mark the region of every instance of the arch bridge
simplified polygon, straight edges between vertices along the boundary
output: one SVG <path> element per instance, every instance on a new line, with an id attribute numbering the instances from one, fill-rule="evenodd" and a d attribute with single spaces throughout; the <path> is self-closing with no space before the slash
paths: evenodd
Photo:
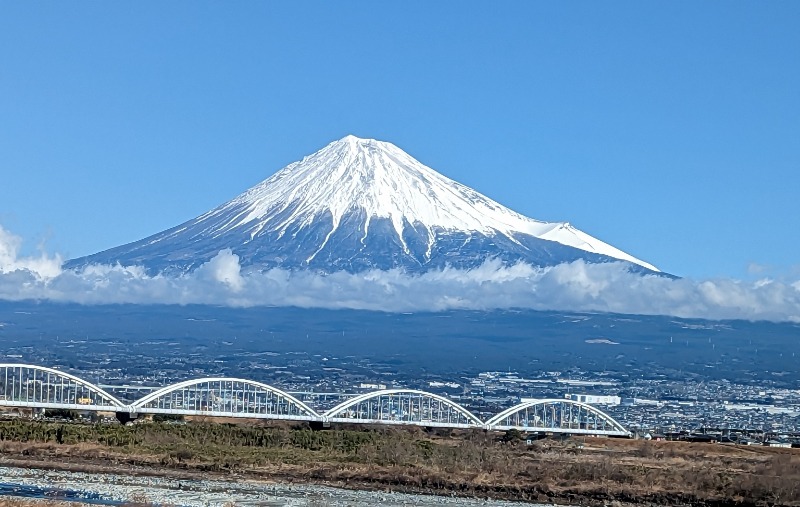
<path id="1" fill-rule="evenodd" d="M 205 416 L 281 419 L 304 421 L 315 421 L 320 419 L 320 415 L 304 403 L 291 395 L 277 388 L 258 382 L 243 379 L 229 378 L 204 378 L 183 382 L 165 387 L 149 394 L 130 405 L 131 413 L 142 413 Z"/>
<path id="2" fill-rule="evenodd" d="M 529 432 L 553 432 L 575 434 L 605 435 L 614 436 L 631 434 L 624 427 L 610 416 L 593 406 L 580 402 L 564 399 L 542 399 L 522 403 L 512 407 L 489 419 L 486 424 L 493 429 L 498 430 L 516 429 Z"/>
<path id="3" fill-rule="evenodd" d="M 610 416 L 593 406 L 566 399 L 548 399 L 529 401 L 509 408 L 484 422 L 465 407 L 443 396 L 413 389 L 386 389 L 353 396 L 324 412 L 319 412 L 288 392 L 267 384 L 239 378 L 216 377 L 188 380 L 157 389 L 131 403 L 125 403 L 97 385 L 56 369 L 24 364 L 0 364 L 0 407 L 43 409 L 63 409 L 87 411 L 125 413 L 134 417 L 140 414 L 159 414 L 306 421 L 326 424 L 335 423 L 375 424 L 495 430 L 515 429 L 527 432 L 619 436 L 629 437 L 631 433 Z"/>
<path id="4" fill-rule="evenodd" d="M 474 428 L 484 428 L 484 423 L 465 408 L 448 399 L 438 395 L 422 391 L 406 389 L 393 389 L 366 393 L 345 401 L 329 410 L 323 414 L 324 422 L 343 422 L 348 423 L 416 425 L 431 427 Z"/>
<path id="5" fill-rule="evenodd" d="M 125 404 L 101 388 L 76 376 L 57 370 L 39 366 L 20 364 L 0 364 L 0 406 L 32 408 L 55 408 L 101 411 L 117 411 L 125 409 Z"/>

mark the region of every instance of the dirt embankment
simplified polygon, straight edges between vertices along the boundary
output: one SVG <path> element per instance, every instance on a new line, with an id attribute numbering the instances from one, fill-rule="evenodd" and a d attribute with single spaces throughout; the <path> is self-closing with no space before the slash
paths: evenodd
<path id="1" fill-rule="evenodd" d="M 231 477 L 253 480 L 316 483 L 363 489 L 375 489 L 596 506 L 615 504 L 723 506 L 800 506 L 800 454 L 795 450 L 674 442 L 653 442 L 607 439 L 577 438 L 565 440 L 540 440 L 528 445 L 514 434 L 427 431 L 417 428 L 343 428 L 321 431 L 298 427 L 198 422 L 184 425 L 148 424 L 131 426 L 89 425 L 12 421 L 0 422 L 0 464 L 88 471 L 188 477 Z"/>

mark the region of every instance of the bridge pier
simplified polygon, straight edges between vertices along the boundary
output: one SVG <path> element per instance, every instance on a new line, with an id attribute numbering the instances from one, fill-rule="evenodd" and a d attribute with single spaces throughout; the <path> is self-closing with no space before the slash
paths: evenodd
<path id="1" fill-rule="evenodd" d="M 315 431 L 325 430 L 326 429 L 330 429 L 331 425 L 329 421 L 310 421 L 309 424 L 311 429 Z"/>
<path id="2" fill-rule="evenodd" d="M 138 418 L 138 414 L 130 412 L 116 412 L 115 414 L 118 421 L 123 425 L 133 421 Z"/>

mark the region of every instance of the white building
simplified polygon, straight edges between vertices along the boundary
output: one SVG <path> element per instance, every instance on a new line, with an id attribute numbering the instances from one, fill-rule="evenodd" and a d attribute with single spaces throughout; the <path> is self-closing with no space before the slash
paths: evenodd
<path id="1" fill-rule="evenodd" d="M 596 395 L 577 394 L 565 394 L 565 398 L 574 401 L 594 405 L 610 405 L 615 406 L 621 404 L 621 398 L 618 396 Z"/>

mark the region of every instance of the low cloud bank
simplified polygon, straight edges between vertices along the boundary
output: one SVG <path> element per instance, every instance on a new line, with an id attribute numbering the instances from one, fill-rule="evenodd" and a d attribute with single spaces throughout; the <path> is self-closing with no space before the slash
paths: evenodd
<path id="1" fill-rule="evenodd" d="M 385 311 L 431 311 L 457 309 L 527 308 L 541 310 L 594 311 L 636 314 L 668 315 L 687 318 L 768 320 L 800 322 L 800 281 L 781 281 L 765 278 L 755 282 L 721 279 L 707 280 L 673 279 L 629 273 L 624 263 L 591 264 L 579 261 L 548 268 L 541 268 L 523 264 L 508 266 L 493 260 L 471 270 L 445 269 L 418 275 L 408 275 L 399 270 L 373 271 L 357 274 L 339 272 L 328 275 L 273 269 L 260 273 L 243 272 L 237 255 L 226 249 L 191 274 L 177 277 L 148 276 L 141 267 L 91 265 L 77 271 L 63 270 L 61 257 L 40 252 L 38 256 L 28 257 L 19 255 L 21 240 L 0 227 L 0 300 L 39 299 L 87 304 L 127 303 L 144 304 L 210 304 L 243 307 L 265 305 L 378 310 Z"/>

